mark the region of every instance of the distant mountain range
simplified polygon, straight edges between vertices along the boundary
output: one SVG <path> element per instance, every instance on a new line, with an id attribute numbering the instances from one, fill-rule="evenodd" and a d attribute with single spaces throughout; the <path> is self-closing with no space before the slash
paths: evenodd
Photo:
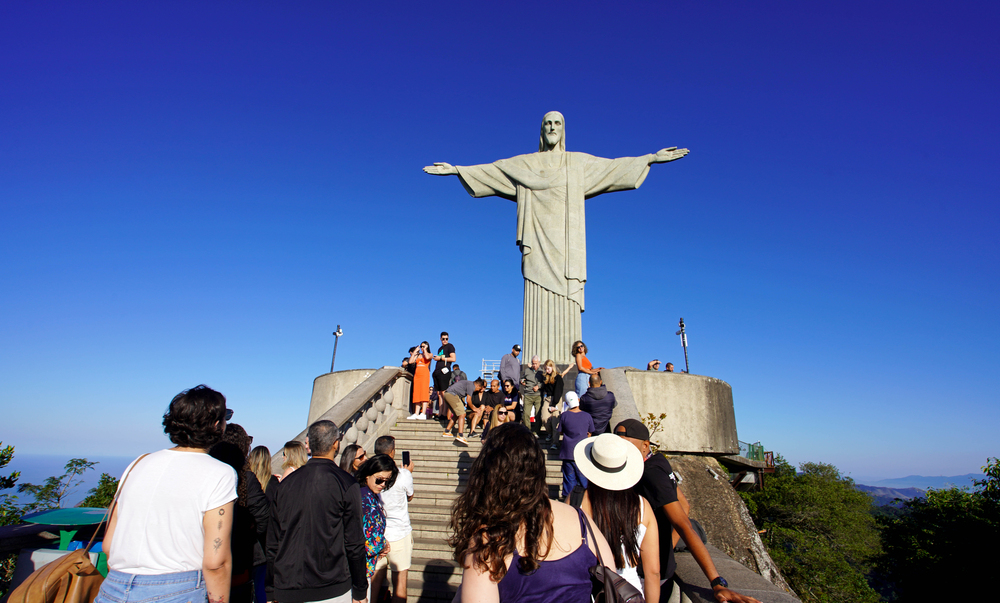
<path id="1" fill-rule="evenodd" d="M 976 474 L 970 473 L 965 475 L 955 476 L 928 476 L 912 475 L 905 477 L 870 481 L 865 485 L 892 488 L 919 488 L 925 490 L 931 488 L 938 489 L 949 488 L 953 486 L 962 487 L 972 487 L 975 479 L 983 479 L 982 473 Z"/>
<path id="2" fill-rule="evenodd" d="M 876 480 L 869 484 L 856 484 L 856 488 L 872 495 L 876 506 L 891 504 L 896 498 L 904 501 L 925 496 L 927 488 L 940 489 L 954 487 L 972 487 L 975 479 L 982 479 L 982 474 L 970 474 L 958 476 L 923 476 L 915 475 L 899 478 Z"/>
<path id="3" fill-rule="evenodd" d="M 925 497 L 925 490 L 917 488 L 903 488 L 899 489 L 864 485 L 855 485 L 857 489 L 868 493 L 874 497 L 874 506 L 882 506 L 890 504 L 896 499 L 907 501 L 914 498 Z"/>

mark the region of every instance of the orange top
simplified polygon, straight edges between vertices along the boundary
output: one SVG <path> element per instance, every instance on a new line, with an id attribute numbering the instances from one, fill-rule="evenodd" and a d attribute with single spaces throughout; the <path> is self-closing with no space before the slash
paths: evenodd
<path id="1" fill-rule="evenodd" d="M 578 361 L 578 365 L 579 365 L 588 370 L 592 369 L 592 365 L 590 361 L 585 357 L 587 356 L 583 356 L 582 360 Z"/>

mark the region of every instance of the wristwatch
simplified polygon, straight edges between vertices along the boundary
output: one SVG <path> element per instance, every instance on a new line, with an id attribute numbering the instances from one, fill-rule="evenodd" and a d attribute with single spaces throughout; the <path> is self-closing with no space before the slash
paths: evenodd
<path id="1" fill-rule="evenodd" d="M 710 585 L 713 589 L 716 586 L 721 586 L 728 589 L 728 583 L 723 577 L 719 576 L 711 581 Z"/>

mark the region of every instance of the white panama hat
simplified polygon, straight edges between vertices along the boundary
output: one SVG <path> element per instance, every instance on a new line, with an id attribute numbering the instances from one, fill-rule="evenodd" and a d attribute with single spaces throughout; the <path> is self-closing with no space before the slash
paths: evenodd
<path id="1" fill-rule="evenodd" d="M 642 454 L 637 447 L 623 438 L 613 434 L 600 434 L 580 441 L 574 449 L 574 459 L 581 473 L 590 481 L 602 488 L 615 491 L 627 489 L 635 485 L 642 477 L 644 466 Z"/>

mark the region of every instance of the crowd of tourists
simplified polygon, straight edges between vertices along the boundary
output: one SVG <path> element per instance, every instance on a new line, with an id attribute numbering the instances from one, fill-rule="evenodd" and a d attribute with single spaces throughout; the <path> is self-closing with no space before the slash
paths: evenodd
<path id="1" fill-rule="evenodd" d="M 466 432 L 471 437 L 484 437 L 493 428 L 504 422 L 521 422 L 539 437 L 544 429 L 547 446 L 558 448 L 559 416 L 563 410 L 564 377 L 575 367 L 578 373 L 573 387 L 579 397 L 585 396 L 603 367 L 595 368 L 587 357 L 588 347 L 581 341 L 574 342 L 570 351 L 575 362 L 560 372 L 552 359 L 543 361 L 537 356 L 532 357 L 529 364 L 523 365 L 518 361 L 522 348 L 516 344 L 501 358 L 498 377 L 487 383 L 482 377 L 470 381 L 456 362 L 456 349 L 447 331 L 440 334 L 441 346 L 432 354 L 429 342 L 425 341 L 411 348 L 401 364 L 413 377 L 410 420 L 442 419 L 446 423 L 442 437 L 455 439 L 467 445 Z M 610 408 L 606 416 L 610 420 Z"/>
<path id="2" fill-rule="evenodd" d="M 331 421 L 319 420 L 308 427 L 306 442 L 292 441 L 283 446 L 281 467 L 271 467 L 271 453 L 234 422 L 223 394 L 202 385 L 176 395 L 163 418 L 164 430 L 175 447 L 141 456 L 126 469 L 104 541 L 109 570 L 96 603 L 267 603 L 407 601 L 407 574 L 412 561 L 413 538 L 408 506 L 414 495 L 413 461 L 396 462 L 394 438 L 385 435 L 375 442 L 371 455 L 355 444 L 340 450 L 341 429 Z M 579 341 L 572 346 L 585 386 L 578 377 L 575 390 L 562 392 L 564 373 L 534 357 L 524 371 L 515 363 L 521 348 L 514 346 L 498 378 L 487 385 L 481 380 L 430 378 L 429 361 L 445 361 L 443 376 L 458 369 L 444 332 L 439 353 L 431 356 L 425 342 L 412 353 L 417 376 L 424 366 L 429 393 L 437 393 L 452 415 L 438 414 L 461 437 L 469 414 L 471 433 L 481 428 L 484 445 L 470 468 L 467 486 L 451 508 L 451 545 L 463 576 L 455 601 L 591 601 L 591 567 L 603 565 L 620 575 L 649 601 L 668 601 L 673 584 L 674 546 L 682 538 L 710 581 L 718 601 L 756 601 L 728 589 L 687 515 L 688 506 L 666 457 L 650 453 L 648 429 L 638 420 L 625 420 L 610 428 L 614 398 L 586 357 L 587 347 Z M 548 409 L 545 428 L 563 463 L 562 501 L 549 499 L 541 421 L 529 419 Z M 415 416 L 426 405 L 432 413 L 431 400 L 414 395 Z"/>

